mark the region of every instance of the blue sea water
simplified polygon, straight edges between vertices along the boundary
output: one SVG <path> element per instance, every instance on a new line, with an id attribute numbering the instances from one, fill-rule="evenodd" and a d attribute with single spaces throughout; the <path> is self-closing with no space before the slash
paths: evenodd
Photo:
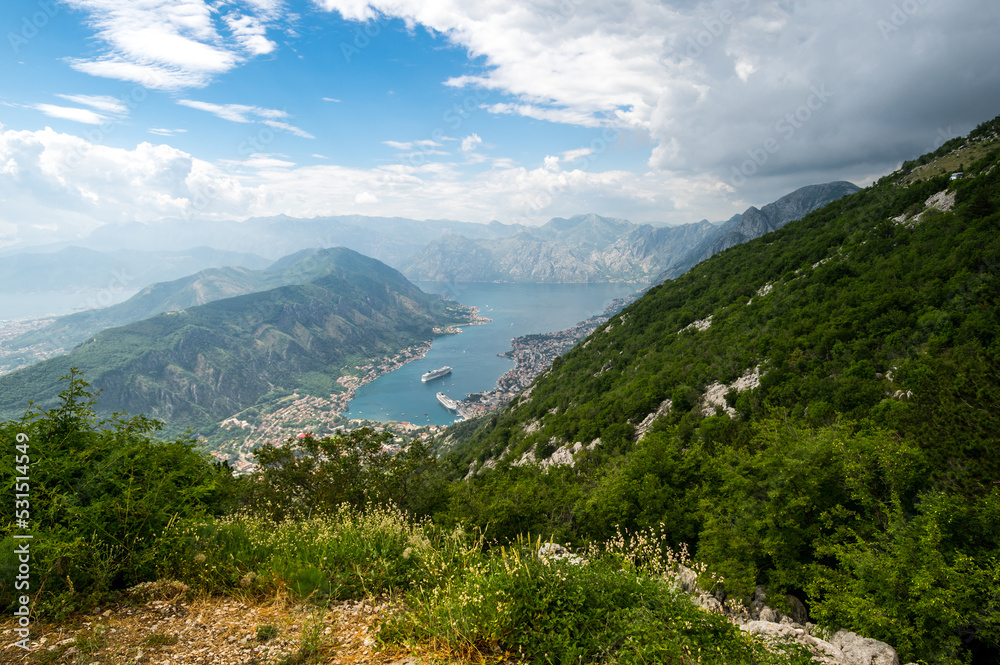
<path id="1" fill-rule="evenodd" d="M 345 416 L 379 421 L 405 421 L 420 425 L 453 423 L 456 417 L 437 401 L 436 393 L 440 391 L 455 399 L 462 399 L 468 394 L 493 389 L 498 378 L 513 367 L 513 361 L 497 355 L 509 350 L 511 339 L 522 335 L 562 330 L 603 311 L 612 299 L 636 292 L 637 286 L 630 284 L 532 284 L 454 283 L 443 286 L 433 282 L 415 282 L 426 292 L 444 294 L 463 304 L 478 306 L 480 316 L 492 319 L 489 324 L 463 327 L 463 333 L 436 338 L 425 358 L 414 361 L 359 388 Z M 421 374 L 447 365 L 453 368 L 451 375 L 426 383 L 421 383 Z"/>

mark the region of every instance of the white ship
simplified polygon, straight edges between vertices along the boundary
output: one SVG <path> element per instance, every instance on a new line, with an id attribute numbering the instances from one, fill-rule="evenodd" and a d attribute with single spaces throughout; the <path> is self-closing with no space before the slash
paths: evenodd
<path id="1" fill-rule="evenodd" d="M 459 406 L 458 402 L 449 398 L 442 392 L 438 392 L 436 396 L 439 402 L 448 409 L 452 411 L 457 411 Z"/>
<path id="2" fill-rule="evenodd" d="M 427 382 L 444 376 L 452 372 L 452 367 L 446 366 L 439 369 L 423 374 L 421 378 L 422 382 Z"/>

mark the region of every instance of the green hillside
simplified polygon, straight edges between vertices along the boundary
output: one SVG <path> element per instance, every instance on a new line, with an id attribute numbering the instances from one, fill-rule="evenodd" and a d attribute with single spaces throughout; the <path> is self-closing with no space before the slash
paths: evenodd
<path id="1" fill-rule="evenodd" d="M 477 470 L 451 497 L 450 514 L 502 537 L 527 530 L 577 542 L 611 538 L 619 525 L 633 531 L 663 525 L 670 545 L 684 544 L 726 578 L 725 589 L 736 598 L 747 597 L 759 583 L 780 599 L 789 593 L 805 602 L 813 618 L 895 644 L 902 658 L 947 662 L 974 654 L 997 654 L 1000 629 L 1000 395 L 1000 141 L 1000 117 L 856 194 L 845 197 L 775 232 L 725 251 L 675 280 L 657 286 L 564 356 L 503 412 L 454 427 L 439 444 L 457 479 Z M 964 163 L 964 180 L 926 166 L 958 156 L 977 155 Z M 575 452 L 575 465 L 541 469 L 522 460 L 545 460 L 560 448 L 561 457 Z M 919 166 L 932 177 L 911 177 Z"/>
<path id="2" fill-rule="evenodd" d="M 405 347 L 433 338 L 433 328 L 462 320 L 465 313 L 435 296 L 425 294 L 390 267 L 342 248 L 307 253 L 285 267 L 299 270 L 312 281 L 229 298 L 164 314 L 99 333 L 66 355 L 51 359 L 0 378 L 0 415 L 10 418 L 24 413 L 30 399 L 45 408 L 55 403 L 58 379 L 77 366 L 94 386 L 102 390 L 100 405 L 104 412 L 123 410 L 165 420 L 174 429 L 192 426 L 204 434 L 216 422 L 261 401 L 299 389 L 308 377 L 313 392 L 317 385 L 329 394 L 339 388 L 335 382 L 351 362 L 395 353 Z"/>
<path id="3" fill-rule="evenodd" d="M 49 325 L 24 333 L 6 341 L 0 353 L 0 371 L 7 371 L 30 365 L 40 360 L 67 352 L 88 338 L 105 329 L 127 325 L 165 312 L 179 310 L 234 296 L 263 291 L 283 286 L 305 283 L 326 273 L 330 268 L 326 252 L 320 248 L 301 251 L 278 260 L 264 269 L 256 270 L 235 266 L 209 268 L 175 280 L 150 284 L 123 303 L 58 317 Z"/>

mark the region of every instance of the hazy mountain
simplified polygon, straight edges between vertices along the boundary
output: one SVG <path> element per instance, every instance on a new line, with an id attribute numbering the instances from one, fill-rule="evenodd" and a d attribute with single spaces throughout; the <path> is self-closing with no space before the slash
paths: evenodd
<path id="1" fill-rule="evenodd" d="M 144 251 L 117 249 L 96 249 L 79 246 L 70 246 L 49 252 L 23 252 L 5 256 L 0 265 L 0 292 L 37 292 L 52 291 L 136 288 L 158 281 L 170 280 L 208 268 L 227 265 L 258 269 L 266 267 L 270 261 L 256 254 L 230 251 L 202 246 L 179 248 L 152 247 Z"/>
<path id="2" fill-rule="evenodd" d="M 404 273 L 412 279 L 425 280 L 543 282 L 570 282 L 647 281 L 671 263 L 674 257 L 685 255 L 717 228 L 707 222 L 673 227 L 657 227 L 635 224 L 628 221 L 589 214 L 568 218 L 555 218 L 540 227 L 525 229 L 510 237 L 490 240 L 477 240 L 455 235 L 437 239 L 402 266 Z"/>
<path id="3" fill-rule="evenodd" d="M 236 221 L 209 222 L 175 219 L 164 219 L 150 223 L 123 223 L 103 225 L 72 244 L 98 250 L 123 249 L 133 251 L 171 250 L 179 251 L 200 245 L 234 252 L 253 253 L 273 260 L 307 248 L 344 246 L 392 265 L 397 265 L 429 242 L 445 234 L 458 233 L 471 238 L 492 238 L 512 235 L 524 227 L 497 223 L 483 224 L 444 220 L 417 220 L 394 217 L 372 217 L 357 215 L 318 217 L 307 219 L 279 215 Z M 36 250 L 52 251 L 64 248 L 68 243 L 57 243 Z"/>
<path id="4" fill-rule="evenodd" d="M 275 262 L 262 271 L 232 266 L 208 269 L 173 281 L 154 283 L 124 302 L 104 308 L 89 310 L 59 317 L 47 326 L 24 333 L 5 341 L 0 348 L 0 371 L 9 371 L 68 351 L 87 338 L 104 329 L 126 325 L 165 312 L 178 310 L 233 296 L 294 284 L 302 284 L 327 272 L 330 268 L 325 250 L 314 249 L 298 252 Z"/>
<path id="5" fill-rule="evenodd" d="M 805 187 L 759 209 L 753 207 L 721 224 L 712 224 L 707 221 L 671 227 L 656 227 L 592 214 L 553 219 L 541 227 L 525 229 L 510 237 L 487 240 L 477 240 L 457 235 L 439 238 L 402 265 L 403 272 L 412 279 L 425 280 L 544 282 L 591 282 L 624 281 L 654 283 L 681 274 L 708 256 L 776 229 L 839 197 L 858 190 L 852 183 L 838 182 Z"/>
<path id="6" fill-rule="evenodd" d="M 301 267 L 305 257 L 314 276 L 307 282 L 215 301 L 103 331 L 76 348 L 73 352 L 0 377 L 0 412 L 5 418 L 22 414 L 30 399 L 43 406 L 53 404 L 60 387 L 57 380 L 75 366 L 83 370 L 88 381 L 102 390 L 101 408 L 106 411 L 124 410 L 164 419 L 174 425 L 205 427 L 259 401 L 269 394 L 284 394 L 302 386 L 305 379 L 322 385 L 328 394 L 338 389 L 334 381 L 351 362 L 384 356 L 433 337 L 432 329 L 462 319 L 464 309 L 418 289 L 392 268 L 342 247 L 312 253 L 277 269 Z"/>

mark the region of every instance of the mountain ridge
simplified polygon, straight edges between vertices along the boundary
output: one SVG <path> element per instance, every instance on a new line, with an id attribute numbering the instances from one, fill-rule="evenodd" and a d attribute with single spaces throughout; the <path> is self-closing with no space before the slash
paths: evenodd
<path id="1" fill-rule="evenodd" d="M 754 207 L 720 225 L 705 221 L 675 226 L 658 226 L 634 223 L 624 219 L 605 217 L 592 213 L 565 218 L 554 218 L 542 226 L 523 229 L 510 236 L 488 240 L 477 240 L 451 235 L 434 240 L 400 266 L 405 275 L 418 280 L 491 281 L 590 282 L 619 281 L 643 284 L 656 283 L 680 274 L 712 254 L 777 228 L 830 201 L 859 189 L 851 183 L 838 182 L 803 187 L 760 209 Z"/>

